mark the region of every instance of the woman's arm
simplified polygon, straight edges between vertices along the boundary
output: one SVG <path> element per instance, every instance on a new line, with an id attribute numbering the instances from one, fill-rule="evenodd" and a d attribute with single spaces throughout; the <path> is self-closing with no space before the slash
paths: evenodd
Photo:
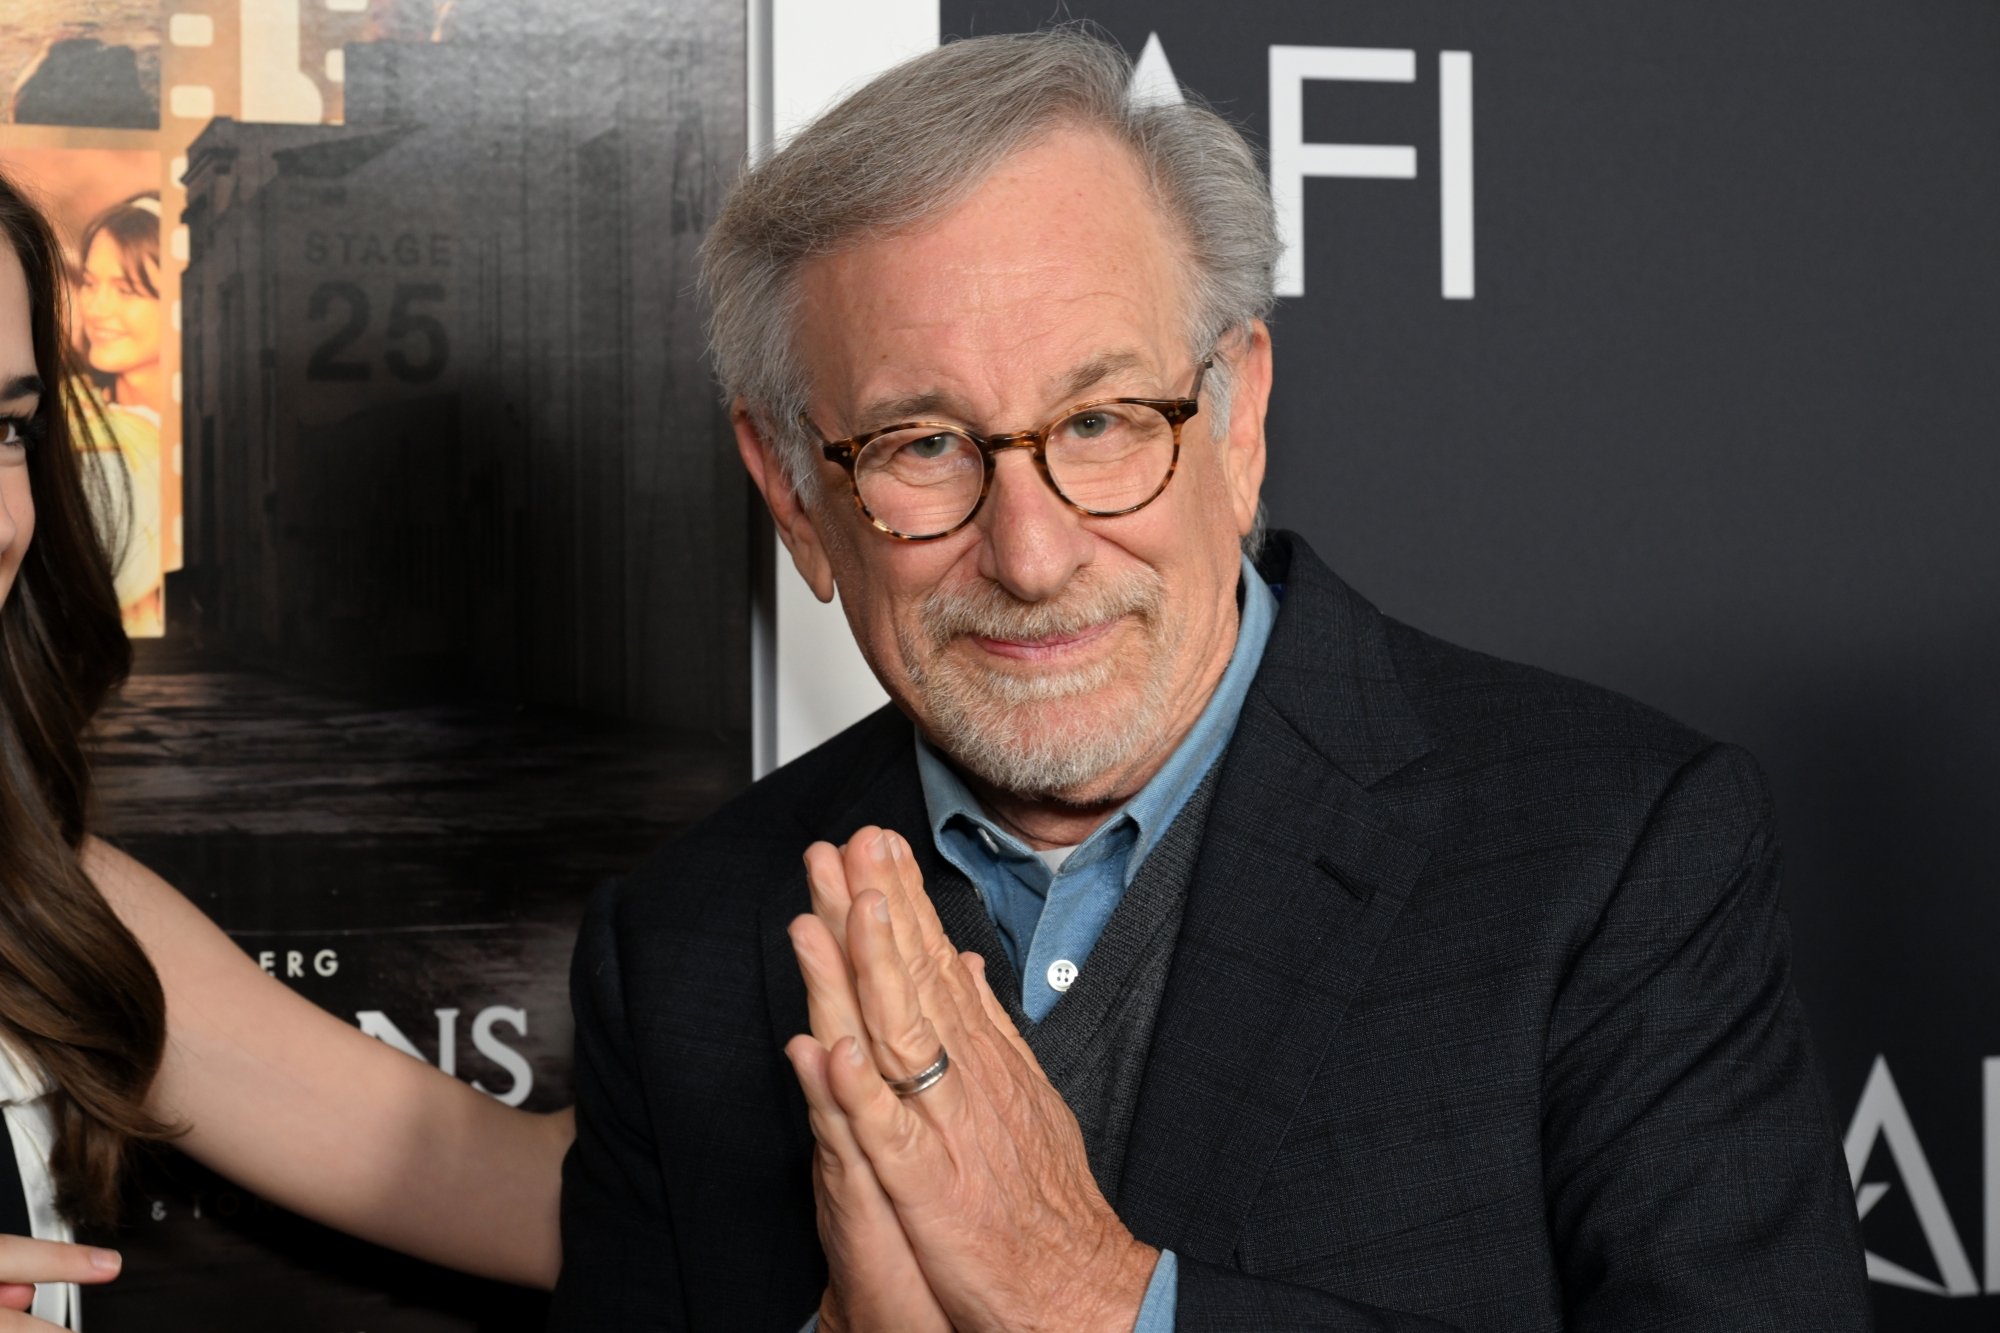
<path id="1" fill-rule="evenodd" d="M 453 1268 L 527 1285 L 552 1288 L 560 1265 L 558 1210 L 561 1159 L 574 1133 L 570 1111 L 544 1116 L 513 1110 L 331 1016 L 265 973 L 197 908 L 152 871 L 115 849 L 93 839 L 83 854 L 87 871 L 154 963 L 166 995 L 168 1036 L 163 1061 L 149 1100 L 149 1111 L 189 1130 L 178 1145 L 192 1156 L 272 1202 L 352 1234 Z"/>

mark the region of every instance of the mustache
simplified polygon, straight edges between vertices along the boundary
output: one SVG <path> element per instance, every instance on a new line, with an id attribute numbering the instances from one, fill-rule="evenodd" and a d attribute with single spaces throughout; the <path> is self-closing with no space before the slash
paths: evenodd
<path id="1" fill-rule="evenodd" d="M 1033 603 L 1021 601 L 996 583 L 983 580 L 964 588 L 932 591 L 920 605 L 919 620 L 934 649 L 941 649 L 962 635 L 1008 640 L 1035 640 L 1072 635 L 1128 614 L 1147 620 L 1156 619 L 1165 605 L 1166 592 L 1163 578 L 1155 570 L 1140 568 L 1109 582 L 1079 579 L 1057 599 Z"/>

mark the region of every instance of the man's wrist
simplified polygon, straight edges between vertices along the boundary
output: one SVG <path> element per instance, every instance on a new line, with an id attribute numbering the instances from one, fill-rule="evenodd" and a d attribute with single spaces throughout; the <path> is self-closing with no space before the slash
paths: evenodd
<path id="1" fill-rule="evenodd" d="M 1133 1333 L 1162 1252 L 1135 1239 L 1118 1227 L 1119 1242 L 1105 1247 L 1105 1252 L 1088 1265 L 1080 1276 L 1082 1290 L 1074 1293 L 1067 1306 L 1075 1314 L 1065 1321 L 1073 1328 L 1098 1333 Z"/>

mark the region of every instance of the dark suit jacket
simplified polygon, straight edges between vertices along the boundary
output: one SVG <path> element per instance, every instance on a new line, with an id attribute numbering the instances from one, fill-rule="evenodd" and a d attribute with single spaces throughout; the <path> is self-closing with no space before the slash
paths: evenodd
<path id="1" fill-rule="evenodd" d="M 1855 1330 L 1870 1320 L 1855 1214 L 1788 965 L 1769 797 L 1754 762 L 1618 695 L 1450 646 L 1380 615 L 1293 537 L 1276 536 L 1264 572 L 1284 589 L 1282 607 L 1221 773 L 1157 1025 L 1116 1208 L 1137 1237 L 1179 1254 L 1182 1329 Z M 809 906 L 799 857 L 807 843 L 875 823 L 905 831 L 934 875 L 908 721 L 887 708 L 772 775 L 593 901 L 574 962 L 579 1136 L 564 1173 L 565 1256 L 552 1327 L 596 1333 L 627 1329 L 795 1330 L 815 1307 L 825 1276 L 814 1225 L 805 1107 L 780 1047 L 808 1023 L 785 923 Z"/>

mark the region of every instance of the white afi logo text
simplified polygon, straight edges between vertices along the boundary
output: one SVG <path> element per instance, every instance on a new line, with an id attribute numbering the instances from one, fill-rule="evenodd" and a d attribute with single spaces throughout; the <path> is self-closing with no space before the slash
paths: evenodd
<path id="1" fill-rule="evenodd" d="M 1416 83 L 1418 54 L 1412 49 L 1303 46 L 1269 47 L 1270 143 L 1270 185 L 1283 247 L 1273 286 L 1278 296 L 1304 296 L 1306 288 L 1303 250 L 1305 183 L 1307 177 L 1414 180 L 1419 176 L 1417 149 L 1411 145 L 1311 143 L 1304 140 L 1304 91 L 1307 81 Z M 1474 242 L 1472 54 L 1464 51 L 1440 51 L 1437 58 L 1439 111 L 1438 182 L 1442 245 L 1441 294 L 1449 300 L 1474 297 Z M 1183 95 L 1156 33 L 1150 35 L 1135 69 L 1132 95 L 1141 99 L 1180 101 Z"/>
<path id="2" fill-rule="evenodd" d="M 1940 1281 L 1930 1280 L 1872 1252 L 1866 1254 L 1868 1276 L 1874 1281 L 1940 1296 L 1968 1297 L 1981 1295 L 1981 1288 L 1885 1058 L 1877 1056 L 1845 1137 L 1844 1148 L 1859 1215 L 1864 1219 L 1892 1188 L 1888 1182 L 1862 1182 L 1861 1176 L 1878 1139 L 1884 1141 L 1927 1243 Z M 1983 1083 L 1985 1293 L 2000 1295 L 2000 1056 L 1982 1061 Z"/>

